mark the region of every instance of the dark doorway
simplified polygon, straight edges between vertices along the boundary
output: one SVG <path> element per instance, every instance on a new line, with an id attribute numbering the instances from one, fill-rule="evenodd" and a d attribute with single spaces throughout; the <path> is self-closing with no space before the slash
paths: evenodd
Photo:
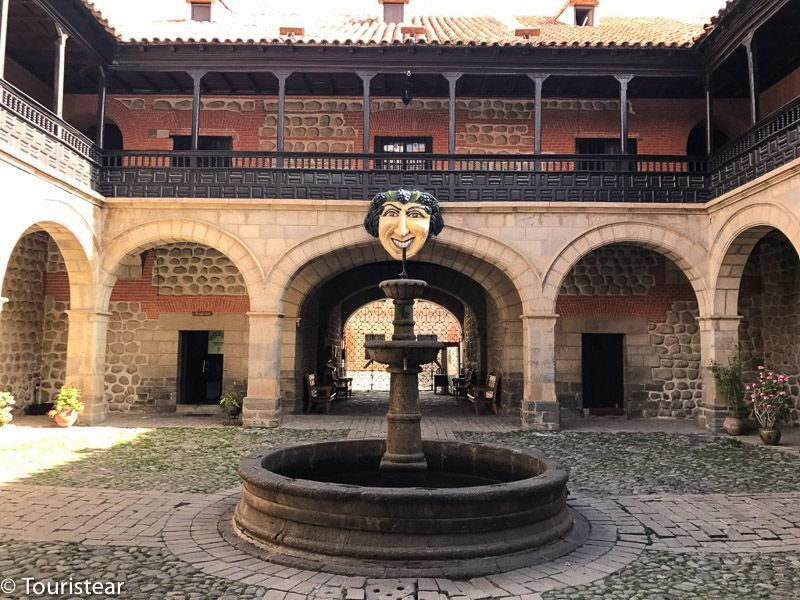
<path id="1" fill-rule="evenodd" d="M 178 404 L 198 405 L 218 403 L 222 392 L 223 361 L 222 346 L 222 331 L 181 331 L 179 339 L 179 391 Z"/>
<path id="2" fill-rule="evenodd" d="M 622 414 L 624 405 L 623 374 L 623 334 L 582 334 L 582 372 L 583 408 L 588 410 L 593 414 Z"/>

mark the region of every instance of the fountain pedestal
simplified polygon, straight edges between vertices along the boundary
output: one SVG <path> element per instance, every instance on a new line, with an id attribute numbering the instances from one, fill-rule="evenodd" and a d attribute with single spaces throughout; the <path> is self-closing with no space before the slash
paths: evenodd
<path id="1" fill-rule="evenodd" d="M 365 344 L 369 357 L 376 362 L 388 365 L 387 370 L 390 374 L 390 385 L 389 408 L 387 416 L 387 447 L 380 464 L 381 471 L 423 471 L 427 469 L 427 462 L 422 451 L 421 426 L 421 415 L 419 407 L 418 376 L 422 369 L 420 365 L 432 362 L 444 345 L 437 341 L 418 341 L 414 332 L 413 307 L 414 299 L 420 296 L 428 283 L 421 280 L 409 279 L 395 279 L 381 282 L 380 286 L 387 297 L 393 299 L 395 310 L 393 322 L 394 332 L 390 341 L 372 341 Z"/>

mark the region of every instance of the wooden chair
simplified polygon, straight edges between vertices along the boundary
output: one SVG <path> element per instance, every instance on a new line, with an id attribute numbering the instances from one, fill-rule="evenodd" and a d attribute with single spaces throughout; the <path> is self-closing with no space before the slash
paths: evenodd
<path id="1" fill-rule="evenodd" d="M 452 378 L 453 392 L 453 396 L 456 398 L 467 398 L 468 391 L 473 382 L 474 374 L 474 369 L 468 369 L 463 377 Z"/>
<path id="2" fill-rule="evenodd" d="M 338 398 L 342 398 L 347 399 L 351 398 L 352 392 L 352 378 L 340 377 L 335 369 L 331 369 L 331 379 L 335 395 Z"/>
<path id="3" fill-rule="evenodd" d="M 316 376 L 314 372 L 307 374 L 306 379 L 308 390 L 306 409 L 306 414 L 310 413 L 312 405 L 325 405 L 325 413 L 329 413 L 334 399 L 336 395 L 333 386 L 316 384 Z"/>
<path id="4" fill-rule="evenodd" d="M 500 415 L 502 411 L 500 396 L 498 392 L 498 388 L 500 381 L 500 374 L 493 372 L 489 373 L 485 385 L 475 385 L 471 387 L 467 394 L 467 399 L 474 405 L 476 415 L 479 415 L 479 405 L 485 405 L 493 411 L 495 415 Z"/>

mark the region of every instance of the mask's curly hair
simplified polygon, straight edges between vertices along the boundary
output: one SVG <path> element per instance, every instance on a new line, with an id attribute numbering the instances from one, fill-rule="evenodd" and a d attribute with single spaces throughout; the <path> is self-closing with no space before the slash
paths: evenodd
<path id="1" fill-rule="evenodd" d="M 374 237 L 378 237 L 378 226 L 383 204 L 389 201 L 397 201 L 402 204 L 417 203 L 423 206 L 430 215 L 431 219 L 428 237 L 435 236 L 441 232 L 444 226 L 444 221 L 442 217 L 438 200 L 430 194 L 421 190 L 396 189 L 377 194 L 371 201 L 368 212 L 364 220 L 364 226 L 367 232 Z"/>

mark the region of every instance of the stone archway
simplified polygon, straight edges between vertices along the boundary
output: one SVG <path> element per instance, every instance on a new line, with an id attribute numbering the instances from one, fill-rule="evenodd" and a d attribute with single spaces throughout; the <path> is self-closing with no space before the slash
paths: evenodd
<path id="1" fill-rule="evenodd" d="M 252 312 L 262 310 L 267 304 L 264 292 L 264 274 L 253 252 L 239 239 L 228 232 L 210 223 L 186 220 L 170 220 L 145 223 L 130 229 L 110 241 L 105 250 L 100 271 L 100 285 L 98 291 L 98 306 L 107 306 L 120 267 L 133 252 L 140 252 L 162 244 L 184 242 L 193 242 L 213 248 L 228 257 L 236 266 L 243 277 L 249 294 Z"/>
<path id="2" fill-rule="evenodd" d="M 32 403 L 51 401 L 58 389 L 66 383 L 81 388 L 86 409 L 84 423 L 103 411 L 93 392 L 93 382 L 84 372 L 86 347 L 82 343 L 82 316 L 92 312 L 94 281 L 92 266 L 78 237 L 66 226 L 56 222 L 46 221 L 37 223 L 24 230 L 3 265 L 3 278 L 0 282 L 0 289 L 6 309 L 0 312 L 0 345 L 9 345 L 1 351 L 7 362 L 0 366 L 0 385 L 17 396 L 19 410 Z"/>
<path id="3" fill-rule="evenodd" d="M 248 370 L 248 314 L 263 301 L 263 275 L 251 252 L 238 240 L 216 227 L 202 222 L 148 223 L 128 231 L 111 242 L 103 261 L 102 299 L 110 314 L 107 360 L 105 366 L 106 395 L 113 410 L 150 410 L 204 413 L 215 412 L 219 394 L 232 386 L 244 388 Z M 195 385 L 195 379 L 206 377 L 212 370 L 215 377 L 204 388 Z M 212 365 L 209 370 L 203 367 L 202 374 L 192 374 L 192 364 Z M 201 344 L 210 348 L 212 336 L 218 342 L 216 351 L 200 349 Z M 198 336 L 208 336 L 203 343 Z"/>
<path id="4" fill-rule="evenodd" d="M 689 280 L 696 295 L 701 314 L 708 314 L 709 301 L 706 282 L 706 274 L 700 267 L 707 262 L 708 251 L 700 244 L 672 229 L 647 223 L 635 222 L 622 222 L 603 226 L 589 230 L 566 244 L 551 262 L 545 272 L 543 284 L 543 301 L 554 311 L 559 288 L 566 275 L 581 257 L 600 247 L 617 243 L 627 243 L 651 249 L 667 257 L 679 267 Z"/>
<path id="5" fill-rule="evenodd" d="M 494 240 L 472 233 L 451 228 L 428 244 L 412 263 L 431 264 L 455 271 L 468 278 L 485 291 L 493 318 L 489 319 L 491 330 L 487 334 L 490 349 L 495 348 L 498 356 L 491 366 L 505 373 L 503 394 L 508 394 L 514 404 L 519 403 L 522 396 L 522 342 L 520 317 L 527 306 L 533 306 L 539 284 L 538 275 L 525 259 L 514 250 Z M 302 327 L 302 312 L 305 301 L 316 289 L 338 273 L 386 260 L 383 250 L 361 227 L 353 227 L 311 240 L 296 247 L 275 265 L 268 278 L 271 291 L 283 302 L 274 306 L 278 321 L 268 327 L 279 327 L 282 332 L 280 350 L 276 347 L 275 354 L 280 353 L 281 390 L 285 408 L 295 404 L 300 390 L 297 373 L 297 351 L 298 329 Z"/>

